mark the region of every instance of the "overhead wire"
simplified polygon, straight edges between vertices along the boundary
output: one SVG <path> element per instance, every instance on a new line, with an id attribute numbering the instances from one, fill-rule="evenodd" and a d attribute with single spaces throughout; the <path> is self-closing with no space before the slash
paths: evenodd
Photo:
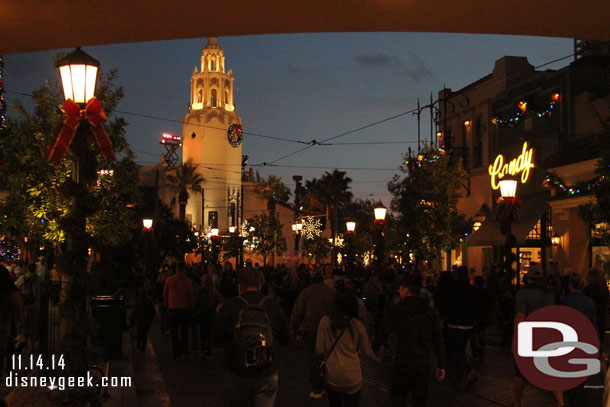
<path id="1" fill-rule="evenodd" d="M 270 166 L 288 168 L 328 169 L 331 167 L 299 166 L 286 166 L 274 165 L 278 162 L 316 146 L 351 145 L 372 145 L 395 144 L 413 144 L 417 141 L 393 141 L 361 142 L 327 143 L 329 141 L 344 137 L 378 125 L 413 113 L 419 110 L 415 108 L 410 110 L 391 116 L 327 138 L 320 141 L 314 139 L 308 142 L 250 132 L 244 132 L 244 134 L 257 137 L 302 144 L 306 146 L 269 162 L 265 162 L 258 164 L 250 165 L 250 167 L 261 167 Z M 151 115 L 120 110 L 115 110 L 118 113 L 139 117 L 176 123 L 181 124 L 186 124 L 186 121 Z M 536 66 L 533 69 L 538 69 L 564 60 L 573 57 L 575 53 L 558 58 Z M 353 170 L 387 171 L 392 170 L 393 172 L 397 168 L 387 169 L 364 168 L 352 167 L 343 167 L 340 169 Z M 187 123 L 194 126 L 222 130 L 226 129 L 207 125 Z M 6 93 L 11 93 L 24 96 L 32 97 L 32 95 L 24 92 L 5 90 Z M 154 156 L 158 155 L 141 150 L 133 149 L 135 151 Z M 210 170 L 218 170 L 220 169 L 199 165 Z M 477 87 L 484 86 L 479 83 Z M 236 173 L 242 173 L 239 171 L 233 171 Z M 222 171 L 231 172 L 226 170 L 220 170 Z"/>

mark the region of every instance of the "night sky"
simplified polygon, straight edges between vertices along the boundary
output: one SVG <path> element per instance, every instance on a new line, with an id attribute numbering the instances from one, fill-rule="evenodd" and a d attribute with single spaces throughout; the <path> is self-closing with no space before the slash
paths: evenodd
<path id="1" fill-rule="evenodd" d="M 302 148 L 304 144 L 256 136 L 248 133 L 305 142 L 324 140 L 415 109 L 419 97 L 423 106 L 444 87 L 457 90 L 492 72 L 495 61 L 505 55 L 526 56 L 531 64 L 537 66 L 573 54 L 573 40 L 519 36 L 400 33 L 342 33 L 338 34 L 297 34 L 221 37 L 218 44 L 224 49 L 226 71 L 233 69 L 236 90 L 234 96 L 236 111 L 242 118 L 245 135 L 243 153 L 249 155 L 249 165 L 275 162 L 276 167 L 255 167 L 261 175 L 276 174 L 292 188 L 292 176 L 298 174 L 309 180 L 335 168 L 344 169 L 353 180 L 352 190 L 356 198 L 382 199 L 388 205 L 390 197 L 385 185 L 398 170 L 407 148 L 417 149 L 417 117 L 410 113 L 335 139 L 330 143 L 397 142 L 402 144 L 339 144 L 328 146 L 316 146 L 278 161 L 282 157 Z M 127 138 L 141 164 L 156 164 L 163 150 L 158 143 L 162 132 L 181 134 L 180 121 L 187 112 L 190 88 L 190 77 L 194 68 L 200 69 L 200 54 L 208 39 L 196 39 L 89 47 L 83 49 L 100 61 L 103 69 L 117 68 L 120 76 L 117 84 L 124 87 L 125 97 L 118 108 L 128 121 Z M 28 93 L 42 85 L 44 80 L 59 81 L 50 59 L 60 50 L 36 53 L 5 55 L 4 79 L 7 99 L 24 98 L 12 92 Z M 429 116 L 427 111 L 422 114 L 422 140 L 430 140 Z M 574 59 L 568 58 L 540 69 L 559 69 Z M 140 117 L 132 113 L 156 117 L 160 119 Z"/>

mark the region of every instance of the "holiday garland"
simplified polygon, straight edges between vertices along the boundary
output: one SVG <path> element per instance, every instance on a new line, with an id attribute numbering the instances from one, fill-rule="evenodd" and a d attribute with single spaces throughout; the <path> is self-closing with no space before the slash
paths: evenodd
<path id="1" fill-rule="evenodd" d="M 599 184 L 605 178 L 597 176 L 587 181 L 583 181 L 573 185 L 567 185 L 561 178 L 554 174 L 548 173 L 542 183 L 543 187 L 555 189 L 559 194 L 566 195 L 575 195 L 591 193 Z"/>
<path id="2" fill-rule="evenodd" d="M 6 127 L 6 102 L 3 95 L 4 91 L 3 72 L 4 64 L 2 56 L 0 54 L 0 135 L 2 135 Z"/>
<path id="3" fill-rule="evenodd" d="M 494 125 L 501 127 L 512 127 L 517 126 L 520 122 L 521 118 L 528 112 L 530 112 L 537 115 L 539 118 L 546 117 L 552 114 L 556 107 L 556 103 L 559 101 L 560 97 L 559 93 L 555 93 L 551 96 L 551 100 L 547 106 L 547 107 L 542 110 L 538 111 L 528 107 L 528 102 L 524 100 L 520 101 L 517 105 L 519 111 L 512 117 L 504 119 L 498 116 L 494 117 L 491 121 Z"/>
<path id="4" fill-rule="evenodd" d="M 236 148 L 240 146 L 242 144 L 243 140 L 243 133 L 242 126 L 239 124 L 232 124 L 229 128 L 227 134 L 229 142 L 230 143 L 232 147 Z"/>
<path id="5" fill-rule="evenodd" d="M 410 158 L 404 162 L 404 166 L 411 170 L 422 167 L 422 165 L 426 162 L 432 163 L 438 160 L 441 156 L 446 154 L 444 146 L 437 149 L 438 153 L 433 155 L 429 157 L 425 157 L 424 155 L 420 154 L 414 158 Z"/>

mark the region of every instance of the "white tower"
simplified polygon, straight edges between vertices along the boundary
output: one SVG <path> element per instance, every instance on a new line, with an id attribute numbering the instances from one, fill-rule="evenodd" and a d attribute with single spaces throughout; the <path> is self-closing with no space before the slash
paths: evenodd
<path id="1" fill-rule="evenodd" d="M 226 231 L 230 225 L 239 225 L 239 208 L 241 185 L 241 168 L 242 150 L 241 141 L 229 140 L 228 130 L 233 125 L 241 130 L 241 119 L 235 112 L 233 101 L 234 80 L 231 69 L 225 74 L 225 57 L 216 37 L 209 37 L 207 45 L 203 49 L 201 57 L 201 67 L 198 73 L 196 66 L 191 77 L 191 89 L 189 109 L 183 120 L 182 136 L 183 142 L 183 163 L 191 160 L 198 168 L 205 180 L 202 192 L 189 191 L 190 195 L 186 210 L 186 219 L 191 221 L 196 228 L 218 227 L 221 232 Z"/>

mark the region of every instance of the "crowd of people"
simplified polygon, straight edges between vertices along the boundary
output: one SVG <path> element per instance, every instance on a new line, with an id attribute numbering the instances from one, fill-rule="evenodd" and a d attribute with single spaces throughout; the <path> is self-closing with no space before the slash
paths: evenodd
<path id="1" fill-rule="evenodd" d="M 49 277 L 43 256 L 33 262 L 26 263 L 19 260 L 8 261 L 0 259 L 0 376 L 6 372 L 9 366 L 8 361 L 11 355 L 26 347 L 33 347 L 39 338 L 39 315 L 41 304 L 41 283 Z"/>
<path id="2" fill-rule="evenodd" d="M 277 361 L 272 359 L 261 366 L 249 366 L 242 359 L 236 326 L 241 310 L 259 307 L 267 314 L 273 333 L 269 343 L 272 356 L 278 354 L 273 349 L 290 341 L 296 341 L 309 350 L 312 367 L 321 359 L 325 359 L 326 373 L 323 385 L 312 379 L 311 398 L 327 397 L 331 406 L 357 406 L 363 381 L 359 358 L 364 356 L 375 362 L 384 357 L 393 360 L 391 391 L 394 405 L 403 405 L 410 396 L 414 405 L 426 405 L 428 380 L 445 380 L 458 390 L 472 385 L 480 375 L 486 346 L 486 335 L 491 324 L 499 330 L 502 345 L 509 349 L 516 324 L 536 309 L 545 305 L 562 304 L 576 308 L 587 316 L 598 330 L 603 344 L 609 290 L 600 272 L 593 268 L 585 280 L 577 273 L 543 273 L 539 265 L 532 263 L 520 289 L 514 285 L 514 272 L 488 267 L 478 273 L 465 267 L 456 267 L 436 275 L 394 264 L 383 268 L 356 266 L 349 270 L 323 265 L 288 267 L 281 265 L 274 267 L 248 264 L 236 271 L 230 264 L 209 264 L 163 266 L 151 289 L 159 305 L 162 330 L 171 334 L 174 360 L 191 357 L 194 350 L 200 358 L 207 358 L 214 343 L 224 347 L 229 378 L 224 396 L 227 405 L 247 405 L 248 399 L 256 406 L 273 405 L 277 387 Z M 519 406 L 525 381 L 515 368 L 514 390 L 515 406 Z M 564 405 L 564 395 L 556 393 L 558 405 Z M 149 324 L 150 312 L 144 321 Z"/>
<path id="3" fill-rule="evenodd" d="M 271 267 L 248 263 L 236 270 L 228 263 L 187 264 L 182 263 L 164 264 L 154 277 L 138 275 L 132 287 L 136 297 L 130 322 L 136 329 L 136 347 L 144 351 L 152 321 L 158 314 L 162 334 L 171 337 L 173 359 L 210 358 L 213 346 L 224 347 L 226 376 L 223 403 L 230 406 L 270 406 L 274 404 L 278 386 L 278 348 L 294 340 L 307 350 L 312 371 L 310 399 L 327 397 L 330 406 L 358 406 L 363 382 L 360 357 L 365 357 L 376 363 L 384 359 L 392 362 L 391 395 L 393 406 L 403 406 L 410 397 L 414 406 L 426 406 L 429 381 L 445 380 L 457 390 L 470 386 L 480 377 L 490 326 L 498 331 L 499 345 L 510 349 L 515 326 L 531 313 L 546 305 L 562 304 L 582 312 L 598 331 L 602 350 L 607 317 L 608 288 L 601 272 L 594 268 L 585 276 L 567 270 L 561 275 L 551 267 L 544 272 L 539 264 L 532 263 L 520 286 L 515 285 L 514 272 L 495 267 L 485 268 L 479 273 L 465 267 L 454 267 L 439 274 L 396 264 L 334 268 L 328 264 Z M 24 341 L 36 339 L 37 311 L 40 307 L 40 283 L 50 276 L 42 258 L 36 264 L 3 263 L 0 267 L 0 357 L 3 366 L 19 341 L 14 340 L 21 334 Z M 514 387 L 514 406 L 520 406 L 526 380 L 515 366 Z M 558 407 L 578 397 L 578 389 L 554 393 Z M 319 377 L 321 361 L 324 367 L 323 377 Z"/>

